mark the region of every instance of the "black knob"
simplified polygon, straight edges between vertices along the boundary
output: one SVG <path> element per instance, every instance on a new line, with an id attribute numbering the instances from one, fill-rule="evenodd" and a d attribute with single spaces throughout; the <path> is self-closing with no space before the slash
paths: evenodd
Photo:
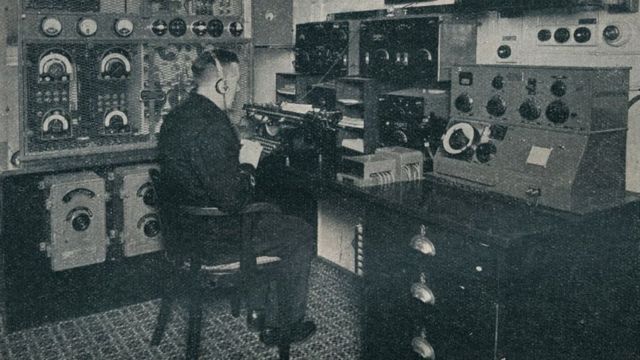
<path id="1" fill-rule="evenodd" d="M 155 207 L 156 203 L 157 203 L 157 199 L 155 191 L 152 187 L 148 187 L 146 191 L 144 191 L 142 198 L 144 204 L 151 207 Z"/>
<path id="2" fill-rule="evenodd" d="M 554 36 L 555 41 L 559 43 L 564 43 L 568 41 L 570 39 L 571 35 L 570 31 L 566 28 L 560 28 L 555 31 Z"/>
<path id="3" fill-rule="evenodd" d="M 501 75 L 497 75 L 492 81 L 492 87 L 495 89 L 499 90 L 503 88 L 504 86 L 504 79 Z"/>
<path id="4" fill-rule="evenodd" d="M 169 32 L 172 36 L 177 37 L 183 36 L 186 33 L 187 29 L 187 25 L 185 21 L 183 19 L 179 18 L 174 18 L 176 19 L 171 20 L 169 24 Z"/>
<path id="5" fill-rule="evenodd" d="M 60 134 L 64 132 L 64 123 L 60 120 L 57 119 L 52 121 L 51 122 L 49 125 L 49 133 L 58 134 Z"/>
<path id="6" fill-rule="evenodd" d="M 551 39 L 552 35 L 551 31 L 547 29 L 543 29 L 539 31 L 537 35 L 539 41 L 544 42 L 545 42 Z"/>
<path id="7" fill-rule="evenodd" d="M 119 79 L 124 77 L 128 74 L 127 67 L 125 63 L 118 59 L 114 59 L 109 61 L 105 68 L 105 72 L 103 73 L 103 77 L 107 77 L 113 79 Z"/>
<path id="8" fill-rule="evenodd" d="M 459 96 L 458 96 L 455 101 L 455 105 L 456 109 L 462 112 L 466 113 L 471 111 L 473 107 L 473 99 L 471 99 L 468 95 L 464 94 L 463 94 Z"/>
<path id="9" fill-rule="evenodd" d="M 552 94 L 558 97 L 561 97 L 565 95 L 567 90 L 566 85 L 563 81 L 559 80 L 557 80 L 552 84 L 551 89 Z"/>
<path id="10" fill-rule="evenodd" d="M 220 37 L 224 32 L 224 24 L 219 20 L 215 19 L 208 22 L 207 27 L 207 31 L 211 37 Z"/>
<path id="11" fill-rule="evenodd" d="M 499 117 L 503 115 L 506 111 L 506 104 L 504 100 L 499 96 L 493 96 L 487 103 L 486 108 L 488 113 L 493 116 Z"/>
<path id="12" fill-rule="evenodd" d="M 578 43 L 584 43 L 588 42 L 591 38 L 591 31 L 589 28 L 585 27 L 578 27 L 574 32 L 574 40 Z"/>
<path id="13" fill-rule="evenodd" d="M 617 26 L 613 25 L 608 25 L 603 31 L 603 36 L 607 42 L 612 42 L 618 40 L 621 34 L 620 30 Z"/>
<path id="14" fill-rule="evenodd" d="M 119 115 L 115 115 L 111 117 L 110 121 L 109 128 L 112 129 L 116 130 L 121 129 L 125 127 L 124 119 Z"/>
<path id="15" fill-rule="evenodd" d="M 546 117 L 554 123 L 559 124 L 566 122 L 568 120 L 570 113 L 569 107 L 563 102 L 559 100 L 553 102 L 547 107 L 546 112 Z"/>
<path id="16" fill-rule="evenodd" d="M 512 53 L 511 47 L 507 45 L 503 45 L 498 48 L 497 53 L 498 57 L 502 59 L 506 59 L 510 57 Z"/>
<path id="17" fill-rule="evenodd" d="M 230 24 L 229 29 L 230 33 L 235 37 L 242 35 L 244 28 L 241 22 L 234 22 Z"/>
<path id="18" fill-rule="evenodd" d="M 153 33 L 158 36 L 162 36 L 165 35 L 168 30 L 168 26 L 166 22 L 162 20 L 157 20 L 152 23 L 152 27 L 151 28 Z"/>
<path id="19" fill-rule="evenodd" d="M 80 213 L 80 214 L 73 217 L 72 222 L 72 226 L 74 230 L 79 232 L 86 231 L 89 227 L 91 223 L 91 219 L 89 215 L 85 213 Z"/>
<path id="20" fill-rule="evenodd" d="M 192 32 L 197 36 L 203 36 L 207 34 L 208 28 L 207 23 L 204 21 L 197 21 L 192 24 Z"/>
<path id="21" fill-rule="evenodd" d="M 458 151 L 463 150 L 468 147 L 469 143 L 471 139 L 467 137 L 462 129 L 458 129 L 453 132 L 449 138 L 449 146 L 454 150 Z"/>
<path id="22" fill-rule="evenodd" d="M 160 232 L 160 224 L 158 220 L 156 219 L 152 219 L 145 223 L 143 229 L 145 236 L 149 237 L 150 238 L 157 236 Z"/>
<path id="23" fill-rule="evenodd" d="M 519 109 L 519 112 L 522 118 L 530 121 L 535 120 L 539 118 L 541 114 L 541 109 L 533 99 L 529 99 L 522 103 Z"/>
<path id="24" fill-rule="evenodd" d="M 491 156 L 497 152 L 496 146 L 493 143 L 489 142 L 488 143 L 484 143 L 477 146 L 476 151 L 476 156 L 477 160 L 481 163 L 487 163 L 491 158 Z"/>

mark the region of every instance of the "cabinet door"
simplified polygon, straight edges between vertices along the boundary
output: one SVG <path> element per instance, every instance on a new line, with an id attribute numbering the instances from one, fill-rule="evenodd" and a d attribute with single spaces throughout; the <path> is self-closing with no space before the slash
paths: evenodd
<path id="1" fill-rule="evenodd" d="M 395 345 L 382 342 L 377 343 L 378 352 L 396 351 L 398 359 L 429 358 L 430 350 L 435 357 L 443 359 L 493 359 L 496 333 L 497 309 L 496 305 L 497 267 L 496 250 L 486 243 L 468 236 L 462 232 L 379 209 L 371 209 L 366 217 L 364 247 L 367 288 L 384 295 L 366 297 L 371 309 L 379 309 L 380 304 L 386 303 L 397 314 L 396 319 L 383 319 L 386 323 L 377 325 L 371 320 L 364 336 L 374 333 L 380 337 L 387 327 L 403 335 Z M 401 299 L 389 303 L 388 299 Z M 395 327 L 402 328 L 399 332 Z"/>

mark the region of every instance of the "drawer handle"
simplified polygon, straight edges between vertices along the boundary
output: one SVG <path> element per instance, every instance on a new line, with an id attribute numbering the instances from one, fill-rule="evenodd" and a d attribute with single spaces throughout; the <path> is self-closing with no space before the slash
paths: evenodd
<path id="1" fill-rule="evenodd" d="M 435 303 L 435 297 L 431 289 L 427 288 L 426 284 L 422 283 L 416 283 L 412 284 L 411 290 L 412 296 L 420 301 L 425 304 L 429 304 L 434 305 Z"/>
<path id="2" fill-rule="evenodd" d="M 434 256 L 436 255 L 436 250 L 434 245 L 426 235 L 426 226 L 422 225 L 421 228 L 420 234 L 414 236 L 411 240 L 410 246 L 417 251 L 425 255 Z"/>
<path id="3" fill-rule="evenodd" d="M 433 348 L 430 344 L 424 337 L 419 336 L 412 339 L 412 347 L 413 351 L 417 354 L 423 359 L 435 359 L 435 353 Z"/>

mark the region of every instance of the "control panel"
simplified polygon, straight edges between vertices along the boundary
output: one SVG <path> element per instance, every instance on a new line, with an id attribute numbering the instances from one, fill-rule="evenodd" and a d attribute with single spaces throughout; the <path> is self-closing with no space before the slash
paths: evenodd
<path id="1" fill-rule="evenodd" d="M 524 199 L 539 204 L 568 211 L 583 212 L 618 204 L 624 197 L 624 172 L 629 68 L 582 68 L 472 65 L 457 67 L 452 74 L 451 118 L 434 162 L 434 173 L 454 182 Z"/>
<path id="2" fill-rule="evenodd" d="M 410 83 L 420 80 L 433 81 L 437 79 L 439 51 L 439 19 L 435 17 L 419 17 L 421 18 L 388 19 L 365 21 L 361 23 L 360 32 L 360 65 L 361 75 L 378 79 Z"/>
<path id="3" fill-rule="evenodd" d="M 388 93 L 380 97 L 378 106 L 380 110 L 380 141 L 383 146 L 401 146 L 420 150 L 426 155 L 425 159 L 430 160 L 439 146 L 449 118 L 449 94 L 446 90 L 413 88 Z"/>
<path id="4" fill-rule="evenodd" d="M 350 24 L 347 20 L 338 22 L 328 21 L 326 22 L 305 23 L 296 25 L 295 56 L 294 65 L 296 72 L 307 74 L 325 74 L 335 76 L 346 76 L 349 70 L 350 58 L 349 48 L 350 44 Z"/>

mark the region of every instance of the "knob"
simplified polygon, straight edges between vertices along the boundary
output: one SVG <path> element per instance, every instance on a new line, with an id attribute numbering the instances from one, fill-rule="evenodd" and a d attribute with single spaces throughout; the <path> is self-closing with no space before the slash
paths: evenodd
<path id="1" fill-rule="evenodd" d="M 544 42 L 545 42 L 551 39 L 552 35 L 551 31 L 547 29 L 543 29 L 539 31 L 537 35 L 539 41 Z"/>
<path id="2" fill-rule="evenodd" d="M 435 359 L 435 353 L 433 348 L 427 340 L 424 337 L 420 336 L 412 338 L 412 349 L 420 358 L 425 359 Z"/>
<path id="3" fill-rule="evenodd" d="M 155 218 L 150 218 L 145 224 L 143 228 L 143 231 L 146 237 L 152 238 L 157 236 L 160 232 L 160 222 Z"/>
<path id="4" fill-rule="evenodd" d="M 234 22 L 229 25 L 229 30 L 232 36 L 237 37 L 238 37 L 242 34 L 244 30 L 244 26 L 239 22 Z"/>
<path id="5" fill-rule="evenodd" d="M 157 199 L 156 195 L 155 190 L 152 186 L 147 186 L 147 187 L 144 192 L 143 190 L 142 199 L 144 204 L 151 207 L 155 207 L 157 203 Z"/>
<path id="6" fill-rule="evenodd" d="M 158 36 L 162 36 L 166 34 L 168 30 L 168 26 L 166 22 L 163 20 L 155 20 L 152 24 L 151 29 L 154 34 Z"/>
<path id="7" fill-rule="evenodd" d="M 571 35 L 570 31 L 566 28 L 560 28 L 555 31 L 554 36 L 555 41 L 559 43 L 564 43 L 568 41 L 570 39 Z"/>
<path id="8" fill-rule="evenodd" d="M 608 42 L 608 43 L 617 41 L 620 37 L 621 35 L 621 31 L 618 26 L 612 25 L 608 25 L 603 31 L 603 36 L 606 42 Z"/>
<path id="9" fill-rule="evenodd" d="M 210 21 L 209 21 L 207 25 L 207 31 L 210 36 L 215 37 L 219 37 L 223 34 L 224 30 L 224 24 L 219 20 L 215 19 Z"/>
<path id="10" fill-rule="evenodd" d="M 422 225 L 420 234 L 415 236 L 411 239 L 410 246 L 415 250 L 425 255 L 434 256 L 436 255 L 436 250 L 434 245 L 430 239 L 426 235 L 426 226 Z"/>
<path id="11" fill-rule="evenodd" d="M 519 112 L 522 118 L 531 121 L 539 118 L 541 114 L 541 110 L 535 100 L 531 99 L 527 99 L 526 101 L 522 103 L 519 109 Z"/>
<path id="12" fill-rule="evenodd" d="M 63 63 L 59 62 L 53 62 L 49 67 L 47 74 L 50 78 L 55 79 L 59 79 L 66 75 L 67 73 L 66 67 L 65 67 Z"/>
<path id="13" fill-rule="evenodd" d="M 493 78 L 492 83 L 492 87 L 497 90 L 501 90 L 504 86 L 504 79 L 501 75 L 497 75 L 497 76 Z"/>
<path id="14" fill-rule="evenodd" d="M 570 113 L 569 107 L 563 102 L 559 100 L 553 102 L 547 107 L 546 112 L 546 117 L 554 123 L 559 124 L 566 122 L 568 120 Z"/>
<path id="15" fill-rule="evenodd" d="M 102 75 L 105 78 L 118 79 L 128 76 L 127 66 L 124 62 L 118 59 L 114 59 L 107 62 L 104 71 Z"/>
<path id="16" fill-rule="evenodd" d="M 574 40 L 578 43 L 584 43 L 588 42 L 591 38 L 591 31 L 589 28 L 585 27 L 578 27 L 574 32 Z"/>
<path id="17" fill-rule="evenodd" d="M 414 283 L 411 288 L 411 292 L 413 297 L 421 302 L 425 304 L 429 304 L 434 305 L 435 303 L 435 297 L 432 291 L 427 287 L 425 283 L 422 282 L 418 283 Z"/>
<path id="18" fill-rule="evenodd" d="M 169 32 L 172 36 L 177 37 L 183 36 L 186 32 L 187 28 L 186 22 L 182 19 L 180 18 L 176 18 L 172 20 L 171 20 L 169 24 Z"/>
<path id="19" fill-rule="evenodd" d="M 486 163 L 490 161 L 492 157 L 497 151 L 496 146 L 491 142 L 486 142 L 488 143 L 483 143 L 477 146 L 476 151 L 476 156 L 477 160 L 481 163 Z"/>
<path id="20" fill-rule="evenodd" d="M 498 96 L 493 96 L 488 102 L 486 106 L 487 111 L 490 115 L 494 116 L 499 117 L 505 114 L 506 110 L 506 104 L 502 97 Z"/>
<path id="21" fill-rule="evenodd" d="M 512 53 L 511 47 L 508 45 L 502 45 L 497 49 L 497 53 L 498 57 L 502 59 L 506 59 L 510 57 Z"/>
<path id="22" fill-rule="evenodd" d="M 82 232 L 87 230 L 89 227 L 91 223 L 91 219 L 89 215 L 85 212 L 81 212 L 73 216 L 71 221 L 73 229 L 78 232 Z"/>
<path id="23" fill-rule="evenodd" d="M 473 106 L 473 99 L 471 98 L 466 94 L 461 94 L 461 95 L 457 97 L 455 101 L 455 108 L 464 113 L 466 113 L 471 111 Z"/>
<path id="24" fill-rule="evenodd" d="M 191 28 L 193 33 L 197 36 L 203 36 L 208 33 L 207 32 L 208 26 L 207 28 L 207 23 L 204 21 L 197 21 L 193 23 Z"/>
<path id="25" fill-rule="evenodd" d="M 552 84 L 551 89 L 552 94 L 558 97 L 561 97 L 565 95 L 567 89 L 566 85 L 563 81 L 559 80 L 557 80 Z"/>

